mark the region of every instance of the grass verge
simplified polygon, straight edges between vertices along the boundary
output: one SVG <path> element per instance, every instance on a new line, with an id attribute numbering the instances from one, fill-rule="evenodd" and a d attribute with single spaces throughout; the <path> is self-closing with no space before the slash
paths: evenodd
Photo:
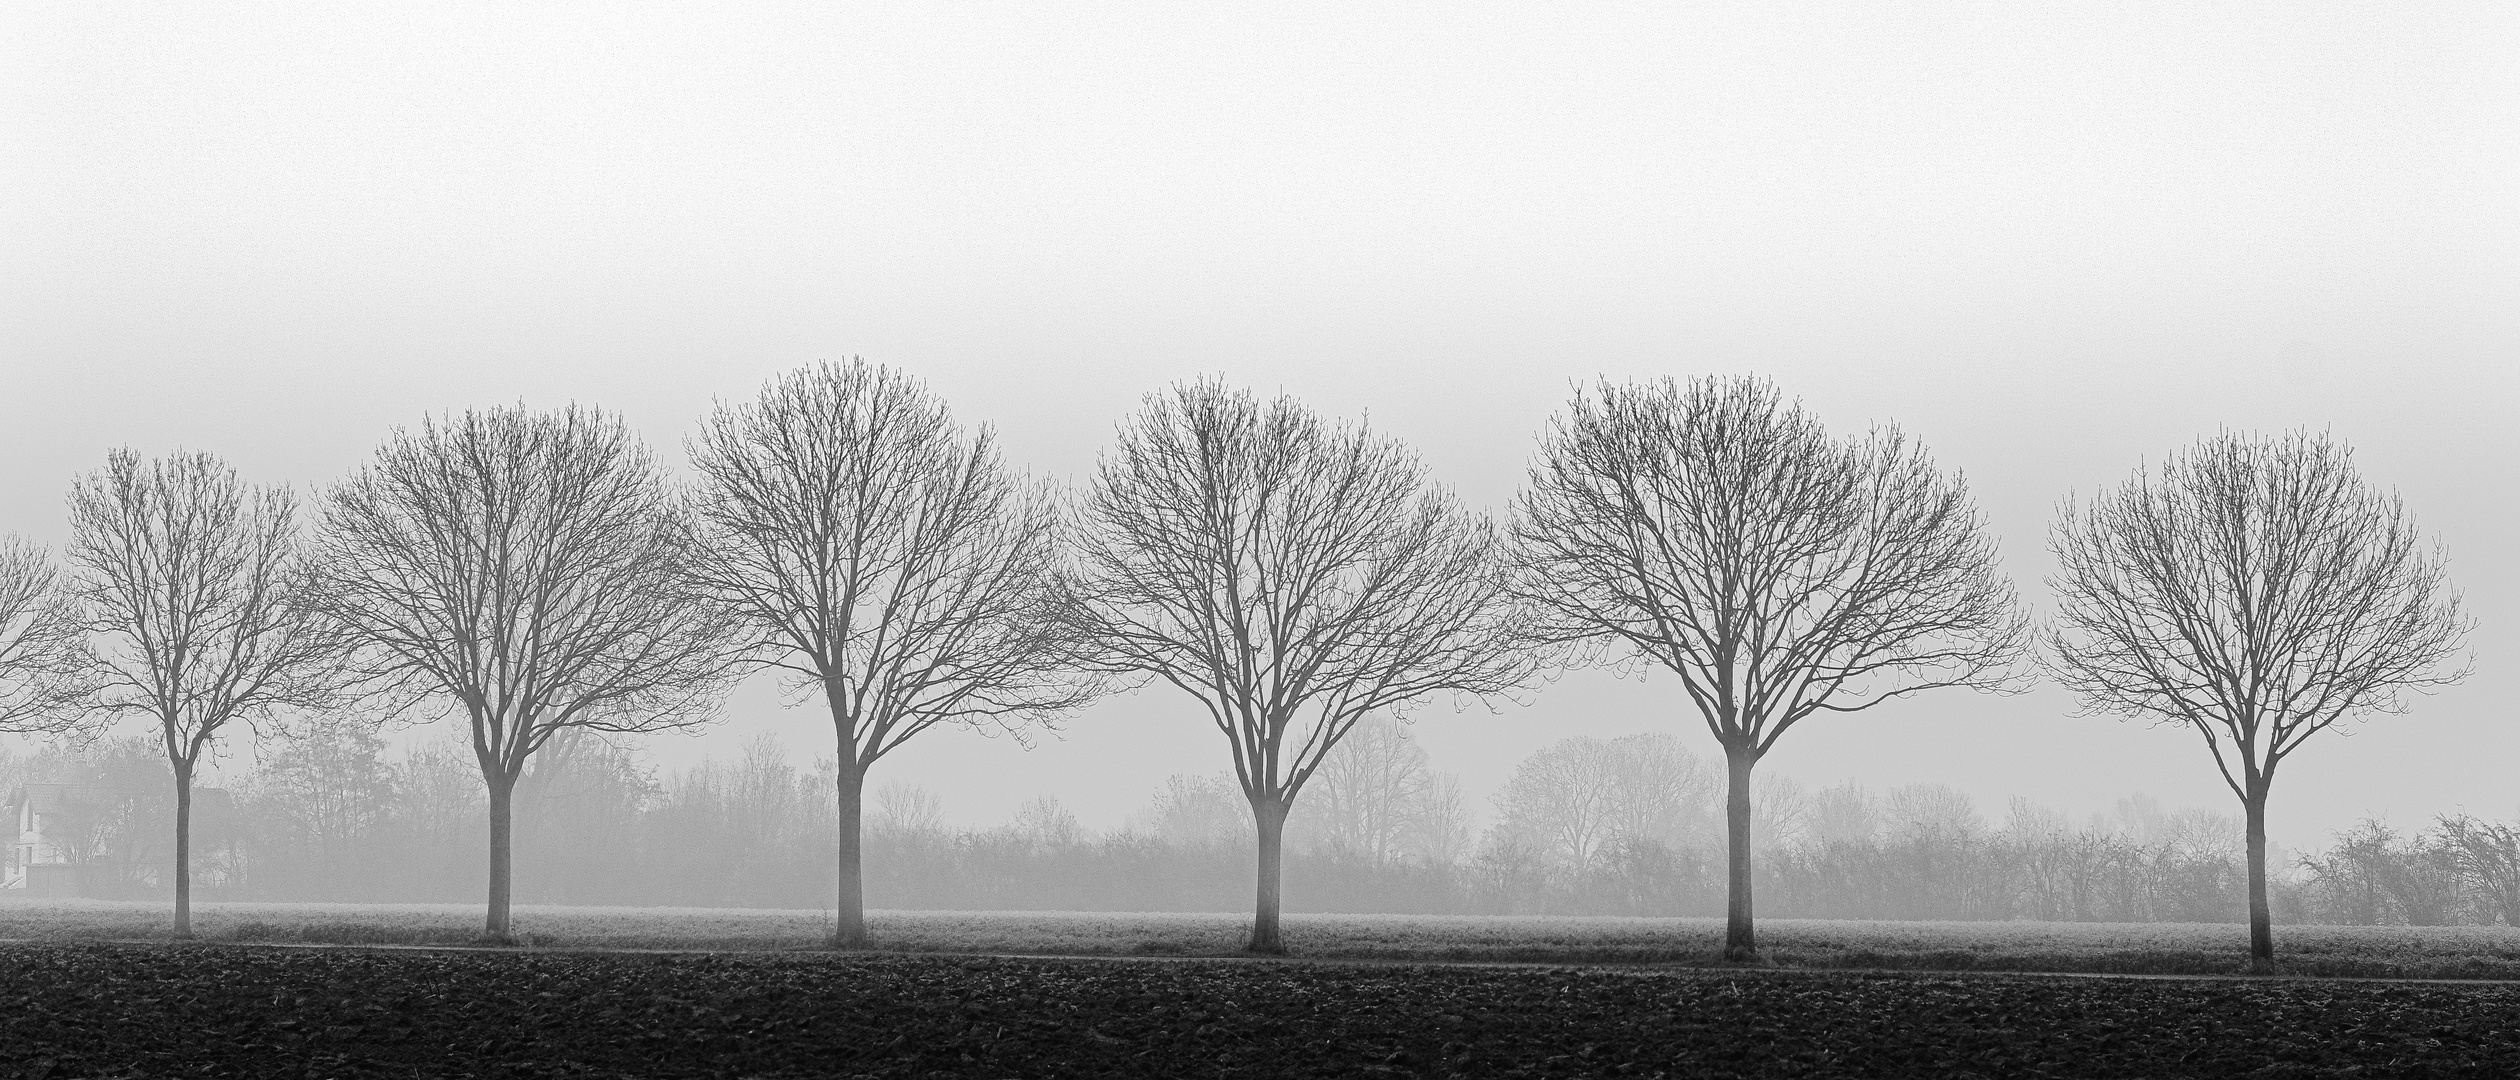
<path id="1" fill-rule="evenodd" d="M 2125 924 L 1824 921 L 1778 919 L 1759 924 L 1767 964 L 1783 968 L 2231 975 L 2245 966 L 2246 931 L 2237 924 Z M 1293 956 L 1318 959 L 1719 965 L 1722 920 L 1693 918 L 1336 915 L 1288 915 L 1285 932 Z M 1224 956 L 1238 953 L 1248 932 L 1248 916 L 1234 914 L 878 911 L 868 918 L 876 948 L 883 951 L 1111 956 Z M 778 951 L 818 949 L 829 933 L 829 913 L 810 910 L 519 906 L 513 920 L 519 945 L 543 948 Z M 2408 927 L 2287 926 L 2276 929 L 2279 960 L 2291 974 L 2320 976 L 2520 979 L 2520 929 L 2496 926 Z M 466 945 L 483 935 L 478 905 L 295 904 L 211 902 L 194 907 L 195 937 L 216 942 L 359 945 Z M 65 900 L 0 902 L 0 937 L 35 941 L 144 940 L 171 936 L 171 914 L 162 902 Z"/>

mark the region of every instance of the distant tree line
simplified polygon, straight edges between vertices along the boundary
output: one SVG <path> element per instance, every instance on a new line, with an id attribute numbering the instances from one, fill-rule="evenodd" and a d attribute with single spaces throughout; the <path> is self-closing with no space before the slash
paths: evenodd
<path id="1" fill-rule="evenodd" d="M 1429 768 L 1423 751 L 1390 722 L 1367 725 L 1324 764 L 1330 797 L 1304 805 L 1286 825 L 1286 911 L 1713 917 L 1724 913 L 1730 881 L 1712 771 L 1665 734 L 1560 741 L 1529 756 L 1494 800 L 1494 822 L 1474 837 L 1456 781 Z M 2168 811 L 2139 795 L 2081 823 L 2018 797 L 1992 822 L 1962 792 L 1929 783 L 1874 792 L 1851 782 L 1808 791 L 1780 775 L 1763 784 L 1753 802 L 1761 891 L 1771 916 L 1862 919 L 2245 922 L 2245 840 L 2237 818 L 2201 810 Z M 799 769 L 771 739 L 757 739 L 738 757 L 660 775 L 631 752 L 591 735 L 556 745 L 519 786 L 520 903 L 826 908 L 837 855 L 831 760 Z M 232 788 L 205 790 L 196 814 L 196 887 L 209 897 L 281 901 L 458 902 L 479 893 L 483 792 L 462 747 L 425 742 L 396 754 L 366 725 L 333 725 L 287 743 Z M 1174 775 L 1123 828 L 1095 834 L 1046 796 L 996 828 L 947 827 L 934 795 L 896 784 L 874 793 L 864 846 L 866 895 L 871 908 L 998 910 L 1229 910 L 1248 899 L 1253 867 L 1247 803 L 1230 777 Z M 2320 851 L 2291 856 L 2269 880 L 2278 924 L 2520 925 L 2520 826 L 2454 814 L 2413 832 L 2366 820 Z M 152 740 L 123 737 L 71 753 L 0 757 L 0 781 L 76 780 L 88 808 L 77 842 L 111 873 L 109 895 L 165 895 L 172 855 L 157 825 L 168 809 L 167 763 Z"/>

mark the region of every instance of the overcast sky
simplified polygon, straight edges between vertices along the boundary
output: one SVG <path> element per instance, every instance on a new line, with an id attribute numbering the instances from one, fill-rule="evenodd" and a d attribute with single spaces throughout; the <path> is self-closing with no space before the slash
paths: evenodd
<path id="1" fill-rule="evenodd" d="M 2052 509 L 2216 429 L 2330 428 L 2443 539 L 2479 627 L 2468 683 L 2307 747 L 2277 779 L 2271 832 L 2298 847 L 2374 812 L 2410 826 L 2441 810 L 2520 814 L 2520 723 L 2514 722 L 2520 301 L 2520 9 L 2506 4 L 1221 5 L 152 6 L 14 3 L 0 17 L 0 528 L 60 544 L 66 484 L 113 448 L 215 450 L 255 479 L 314 489 L 356 464 L 392 426 L 470 404 L 591 402 L 622 412 L 672 460 L 706 408 L 801 362 L 858 355 L 917 373 L 1033 471 L 1076 480 L 1143 392 L 1206 372 L 1302 400 L 1409 440 L 1469 502 L 1501 508 L 1570 380 L 1761 372 L 1845 433 L 1894 419 L 1972 481 L 2027 596 L 2042 604 Z M 2081 815 L 2132 792 L 2237 812 L 2194 734 L 2084 716 L 2053 688 L 2003 700 L 1959 692 L 1797 726 L 1765 765 L 1811 784 L 1949 782 L 1994 818 L 2016 792 Z M 1029 796 L 1054 793 L 1093 827 L 1117 825 L 1172 773 L 1226 771 L 1227 749 L 1189 701 L 1153 688 L 1091 709 L 1039 749 L 936 731 L 877 766 L 869 781 L 926 785 L 956 821 L 998 822 Z M 1556 738 L 1670 728 L 1715 755 L 1673 682 L 1577 674 L 1494 712 L 1425 709 L 1414 730 L 1481 804 L 1520 757 Z M 653 745 L 667 769 L 777 731 L 801 758 L 829 751 L 829 722 L 752 687 L 717 734 Z"/>

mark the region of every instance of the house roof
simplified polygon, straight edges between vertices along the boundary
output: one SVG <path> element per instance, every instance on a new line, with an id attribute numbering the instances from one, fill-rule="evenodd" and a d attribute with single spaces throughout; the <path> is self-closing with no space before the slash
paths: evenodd
<path id="1" fill-rule="evenodd" d="M 12 812 L 30 801 L 36 813 L 59 813 L 73 806 L 94 801 L 100 794 L 92 785 L 54 782 L 24 783 L 12 791 L 5 803 L 0 803 L 0 807 Z"/>

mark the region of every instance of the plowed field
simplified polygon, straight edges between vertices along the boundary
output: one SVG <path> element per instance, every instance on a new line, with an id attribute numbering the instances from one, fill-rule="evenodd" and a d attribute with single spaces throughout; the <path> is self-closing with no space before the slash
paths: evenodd
<path id="1" fill-rule="evenodd" d="M 2520 987 L 2279 979 L 2138 979 L 1808 971 L 1343 964 L 1222 960 L 978 959 L 943 956 L 308 949 L 218 945 L 13 944 L 0 947 L 0 1073 L 18 1076 L 901 1076 L 1890 1076 L 2503 1077 L 2520 1073 Z"/>

